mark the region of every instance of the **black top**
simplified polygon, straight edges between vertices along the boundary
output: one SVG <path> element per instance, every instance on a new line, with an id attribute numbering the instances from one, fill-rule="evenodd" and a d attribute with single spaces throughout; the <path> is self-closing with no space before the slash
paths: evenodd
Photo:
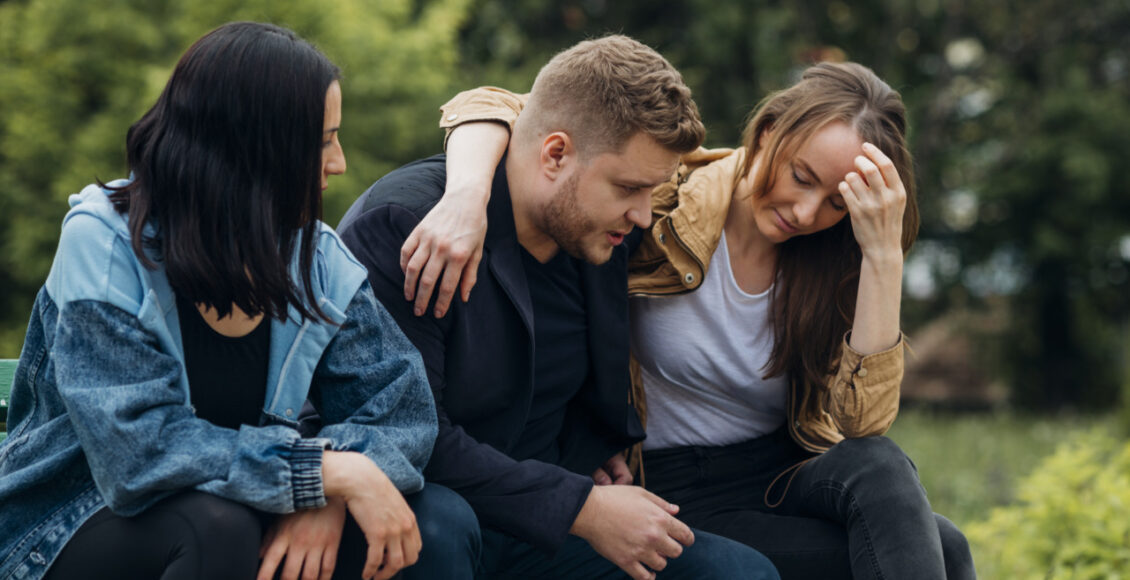
<path id="1" fill-rule="evenodd" d="M 560 454 L 556 439 L 561 430 L 568 404 L 584 383 L 589 371 L 587 326 L 585 318 L 585 300 L 579 285 L 577 260 L 561 250 L 544 265 L 523 249 L 522 256 L 533 309 L 534 333 L 534 390 L 526 425 L 511 456 L 518 460 L 535 459 L 556 464 Z"/>
<path id="2" fill-rule="evenodd" d="M 259 425 L 266 394 L 270 339 L 270 323 L 265 316 L 252 332 L 240 337 L 227 337 L 217 332 L 206 323 L 194 304 L 177 296 L 177 305 L 186 367 L 190 388 L 191 401 L 197 416 L 221 427 L 237 429 L 242 425 Z"/>

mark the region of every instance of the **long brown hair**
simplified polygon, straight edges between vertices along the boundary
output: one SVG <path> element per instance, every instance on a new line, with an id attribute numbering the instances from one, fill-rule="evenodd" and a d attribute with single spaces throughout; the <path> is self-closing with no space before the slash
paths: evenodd
<path id="1" fill-rule="evenodd" d="M 737 179 L 742 180 L 752 169 L 755 156 L 762 155 L 761 167 L 752 179 L 755 198 L 766 194 L 773 186 L 780 165 L 787 162 L 808 139 L 831 122 L 843 122 L 854 128 L 862 140 L 874 144 L 893 161 L 907 193 L 902 232 L 902 252 L 908 251 L 917 237 L 919 218 L 912 158 L 906 144 L 906 110 L 899 94 L 866 67 L 853 63 L 820 63 L 807 69 L 798 84 L 767 96 L 755 110 L 744 131 L 743 142 L 747 152 Z M 783 374 L 811 384 L 821 384 L 831 369 L 841 341 L 853 324 L 862 253 L 853 233 L 850 219 L 845 218 L 832 227 L 810 235 L 794 237 L 779 245 L 771 317 L 776 339 L 766 371 L 766 378 Z"/>

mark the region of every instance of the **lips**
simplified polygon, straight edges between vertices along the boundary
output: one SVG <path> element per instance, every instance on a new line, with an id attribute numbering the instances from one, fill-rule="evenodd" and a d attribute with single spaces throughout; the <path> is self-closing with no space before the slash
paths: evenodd
<path id="1" fill-rule="evenodd" d="M 799 230 L 787 221 L 774 209 L 774 216 L 776 224 L 780 229 L 789 234 L 796 234 Z"/>
<path id="2" fill-rule="evenodd" d="M 620 245 L 623 241 L 625 237 L 626 233 L 614 232 L 607 232 L 607 236 L 608 240 L 612 246 L 616 246 Z"/>

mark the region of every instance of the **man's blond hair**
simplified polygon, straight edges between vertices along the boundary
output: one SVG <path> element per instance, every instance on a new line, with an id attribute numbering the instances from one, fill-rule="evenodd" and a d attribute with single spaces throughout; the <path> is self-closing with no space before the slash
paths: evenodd
<path id="1" fill-rule="evenodd" d="M 528 136 L 539 137 L 561 130 L 570 136 L 583 159 L 606 152 L 620 152 L 631 137 L 642 131 L 662 146 L 677 153 L 686 153 L 700 146 L 706 134 L 690 90 L 672 65 L 653 49 L 626 36 L 610 35 L 599 39 L 584 41 L 558 54 L 542 68 L 535 80 L 528 102 L 519 121 L 519 131 L 529 130 Z"/>

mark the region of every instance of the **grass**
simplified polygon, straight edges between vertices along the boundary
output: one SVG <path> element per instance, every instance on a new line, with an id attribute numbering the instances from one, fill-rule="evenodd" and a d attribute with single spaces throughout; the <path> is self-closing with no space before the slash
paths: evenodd
<path id="1" fill-rule="evenodd" d="M 1059 417 L 1027 416 L 1010 413 L 944 413 L 918 409 L 903 410 L 888 435 L 899 444 L 915 463 L 935 511 L 949 518 L 961 527 L 987 518 L 992 507 L 1005 506 L 1014 500 L 1017 481 L 1028 474 L 1061 443 L 1075 435 L 1098 426 L 1115 430 L 1117 421 L 1114 415 L 1087 416 L 1073 415 Z"/>

